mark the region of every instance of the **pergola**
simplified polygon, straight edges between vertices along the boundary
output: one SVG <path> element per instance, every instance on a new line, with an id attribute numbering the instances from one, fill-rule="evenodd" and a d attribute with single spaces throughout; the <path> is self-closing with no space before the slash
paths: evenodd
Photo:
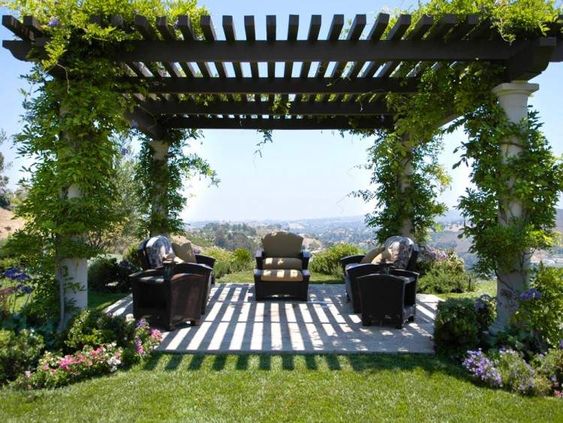
<path id="1" fill-rule="evenodd" d="M 201 17 L 202 40 L 198 37 L 188 16 L 180 16 L 173 26 L 163 17 L 152 23 L 142 16 L 136 16 L 133 25 L 126 28 L 122 16 L 108 18 L 94 17 L 92 21 L 101 25 L 118 27 L 137 32 L 141 40 L 124 42 L 115 59 L 126 68 L 131 87 L 143 87 L 144 96 L 134 88 L 127 93 L 137 105 L 130 118 L 140 129 L 155 139 L 164 138 L 168 128 L 231 129 L 372 129 L 393 127 L 393 112 L 387 108 L 384 97 L 388 92 L 407 93 L 416 92 L 421 73 L 427 66 L 445 66 L 482 61 L 503 65 L 505 70 L 502 82 L 530 79 L 543 71 L 550 62 L 563 61 L 562 23 L 553 24 L 546 36 L 535 39 L 506 42 L 491 27 L 490 22 L 475 15 L 466 16 L 446 15 L 438 19 L 425 15 L 415 22 L 410 15 L 401 15 L 389 30 L 390 16 L 381 12 L 373 23 L 368 24 L 366 15 L 356 15 L 347 31 L 343 31 L 345 24 L 344 15 L 333 15 L 326 38 L 320 39 L 321 15 L 313 15 L 308 23 L 306 39 L 298 38 L 300 16 L 290 15 L 286 36 L 279 37 L 275 16 L 266 16 L 266 40 L 257 40 L 255 16 L 244 16 L 244 36 L 236 35 L 233 16 L 222 16 L 223 36 L 218 35 L 210 15 Z M 26 60 L 39 57 L 46 40 L 44 32 L 33 17 L 24 17 L 22 22 L 11 16 L 3 16 L 2 22 L 19 40 L 2 42 L 17 59 Z M 406 77 L 396 76 L 396 70 L 410 68 Z M 194 96 L 205 96 L 205 101 L 194 101 Z M 443 116 L 447 120 L 454 116 Z"/>
<path id="2" fill-rule="evenodd" d="M 308 23 L 306 37 L 299 38 L 300 16 L 290 15 L 286 34 L 279 39 L 275 16 L 266 16 L 266 39 L 257 39 L 254 16 L 244 16 L 244 36 L 236 35 L 233 16 L 222 16 L 222 34 L 218 34 L 210 16 L 203 16 L 199 23 L 204 37 L 198 36 L 189 17 L 181 16 L 172 24 L 163 17 L 151 23 L 144 16 L 136 16 L 132 24 L 117 16 L 91 18 L 98 25 L 119 27 L 138 34 L 138 40 L 123 42 L 113 60 L 124 67 L 129 88 L 124 94 L 136 106 L 128 116 L 132 124 L 153 139 L 153 160 L 167 160 L 167 132 L 172 128 L 225 129 L 335 129 L 339 130 L 392 128 L 396 119 L 395 112 L 387 107 L 385 95 L 389 93 L 417 93 L 422 72 L 430 67 L 451 66 L 463 67 L 476 61 L 500 65 L 504 70 L 494 91 L 511 122 L 518 122 L 526 117 L 528 97 L 539 86 L 525 82 L 541 73 L 551 62 L 563 62 L 563 16 L 550 25 L 547 34 L 531 39 L 503 40 L 488 20 L 476 16 L 445 15 L 439 18 L 425 15 L 414 22 L 410 15 L 400 15 L 390 29 L 390 15 L 381 12 L 373 23 L 368 24 L 366 15 L 356 15 L 348 29 L 344 32 L 345 20 L 343 15 L 334 15 L 325 38 L 321 38 L 321 15 L 313 15 Z M 41 57 L 48 38 L 36 20 L 28 15 L 21 21 L 12 16 L 3 16 L 2 23 L 19 39 L 2 42 L 18 60 L 34 61 Z M 71 278 L 85 286 L 87 278 L 85 260 L 68 261 Z M 505 326 L 511 313 L 510 299 L 498 293 L 498 323 Z M 502 152 L 507 158 L 519 154 L 522 148 L 513 140 L 507 140 Z M 517 289 L 523 287 L 522 275 L 510 275 L 506 278 Z M 521 216 L 521 206 L 514 202 L 507 206 L 512 216 Z M 456 117 L 452 109 L 443 116 L 444 123 Z M 403 173 L 406 180 L 412 170 L 407 162 Z M 85 298 L 75 296 L 78 306 L 85 305 Z M 408 234 L 412 226 L 406 221 L 403 233 Z M 53 77 L 61 77 L 53 70 Z"/>

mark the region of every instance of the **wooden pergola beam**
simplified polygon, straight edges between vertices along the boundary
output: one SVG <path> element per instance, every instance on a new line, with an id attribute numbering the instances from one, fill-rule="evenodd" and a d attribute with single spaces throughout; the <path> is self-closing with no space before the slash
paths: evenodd
<path id="1" fill-rule="evenodd" d="M 204 78 L 127 78 L 122 80 L 134 86 L 143 87 L 151 93 L 215 94 L 223 93 L 228 94 L 260 93 L 269 94 L 278 94 L 357 93 L 384 93 L 388 92 L 405 93 L 411 93 L 416 92 L 419 81 L 415 79 L 385 78 L 380 79 L 374 78 L 349 79 L 313 78 L 213 78 L 208 79 Z"/>
<path id="2" fill-rule="evenodd" d="M 358 129 L 373 129 L 392 128 L 393 122 L 392 118 L 374 117 L 370 119 L 363 118 L 359 119 L 349 119 L 345 117 L 338 117 L 327 119 L 276 119 L 248 118 L 244 119 L 238 118 L 193 118 L 176 117 L 165 120 L 164 124 L 169 128 L 192 129 L 245 129 L 268 130 L 335 130 Z"/>
<path id="3" fill-rule="evenodd" d="M 122 50 L 116 59 L 122 61 L 165 62 L 183 61 L 194 62 L 201 61 L 214 62 L 264 62 L 313 61 L 328 62 L 381 60 L 386 61 L 447 61 L 470 60 L 491 60 L 496 61 L 507 60 L 529 44 L 529 41 L 516 41 L 510 44 L 502 40 L 454 40 L 447 42 L 440 39 L 434 40 L 380 40 L 375 42 L 367 40 L 320 40 L 313 42 L 301 40 L 293 41 L 280 40 L 276 41 L 257 41 L 250 43 L 246 41 L 219 41 L 145 40 L 124 42 Z"/>
<path id="4" fill-rule="evenodd" d="M 314 103 L 294 102 L 288 102 L 287 106 L 269 102 L 218 102 L 203 104 L 192 102 L 158 102 L 140 103 L 138 107 L 147 112 L 154 115 L 186 114 L 191 115 L 289 115 L 329 116 L 342 115 L 356 116 L 389 115 L 393 114 L 383 103 L 375 102 L 368 102 L 364 103 L 358 102 L 351 103 L 333 102 Z"/>

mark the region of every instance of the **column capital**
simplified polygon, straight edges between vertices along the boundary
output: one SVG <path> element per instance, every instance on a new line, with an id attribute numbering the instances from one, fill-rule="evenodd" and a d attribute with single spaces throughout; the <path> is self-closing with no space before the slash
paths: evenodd
<path id="1" fill-rule="evenodd" d="M 492 91 L 498 98 L 501 106 L 505 112 L 510 122 L 518 123 L 527 117 L 527 110 L 528 100 L 531 94 L 539 89 L 539 84 L 531 83 L 524 81 L 515 81 L 508 83 L 502 83 L 495 87 Z"/>
<path id="2" fill-rule="evenodd" d="M 508 95 L 520 95 L 529 97 L 533 93 L 539 89 L 539 84 L 535 83 L 530 83 L 526 81 L 515 81 L 508 83 L 502 83 L 493 88 L 493 92 L 498 98 Z"/>

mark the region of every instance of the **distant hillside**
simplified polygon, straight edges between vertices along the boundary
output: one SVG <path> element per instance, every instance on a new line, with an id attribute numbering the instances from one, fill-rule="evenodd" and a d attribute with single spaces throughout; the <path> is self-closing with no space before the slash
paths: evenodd
<path id="1" fill-rule="evenodd" d="M 0 239 L 4 239 L 17 230 L 22 228 L 24 224 L 23 220 L 19 219 L 14 219 L 14 215 L 12 211 L 0 208 Z"/>

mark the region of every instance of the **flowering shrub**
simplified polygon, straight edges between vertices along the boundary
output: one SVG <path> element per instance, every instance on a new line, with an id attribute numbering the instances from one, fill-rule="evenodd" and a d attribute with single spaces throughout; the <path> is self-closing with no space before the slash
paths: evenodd
<path id="1" fill-rule="evenodd" d="M 118 368 L 132 364 L 148 357 L 159 344 L 162 338 L 160 331 L 151 328 L 146 320 L 142 319 L 137 322 L 120 317 L 105 316 L 110 320 L 123 322 L 131 333 L 131 337 L 108 343 L 103 343 L 92 345 L 84 345 L 80 350 L 73 353 L 64 355 L 47 351 L 39 361 L 37 368 L 34 372 L 27 371 L 16 380 L 14 386 L 22 389 L 55 388 L 96 376 L 115 372 Z M 103 331 L 88 339 L 93 339 L 101 333 L 107 336 Z M 87 312 L 83 312 L 81 317 L 88 316 Z M 79 319 L 74 322 L 83 322 L 85 318 Z"/>
<path id="2" fill-rule="evenodd" d="M 457 255 L 454 251 L 445 251 L 428 247 L 424 247 L 421 260 L 419 262 L 419 269 L 423 275 L 419 281 L 418 288 L 420 292 L 437 293 L 464 292 L 474 290 L 475 285 L 473 276 L 466 271 L 463 259 Z"/>
<path id="3" fill-rule="evenodd" d="M 540 266 L 531 283 L 531 288 L 521 293 L 519 307 L 514 316 L 513 323 L 514 328 L 523 333 L 521 335 L 532 339 L 538 348 L 545 351 L 548 347 L 553 348 L 558 347 L 560 342 L 563 338 L 563 269 Z"/>
<path id="4" fill-rule="evenodd" d="M 0 386 L 8 381 L 16 379 L 19 374 L 34 367 L 42 352 L 44 347 L 44 342 L 42 337 L 38 334 L 32 331 L 24 329 L 17 334 L 10 330 L 0 330 Z"/>
<path id="5" fill-rule="evenodd" d="M 521 353 L 511 349 L 503 349 L 488 356 L 480 350 L 474 351 L 467 351 L 466 357 L 463 361 L 463 365 L 475 379 L 493 388 L 501 387 L 525 395 L 546 395 L 551 394 L 560 397 L 563 371 L 563 349 L 552 349 L 546 354 L 538 354 L 529 363 L 524 359 Z"/>
<path id="6" fill-rule="evenodd" d="M 494 366 L 493 361 L 484 354 L 480 348 L 475 351 L 467 351 L 467 355 L 463 363 L 463 365 L 474 377 L 488 385 L 493 387 L 502 386 L 502 379 L 498 369 Z"/>
<path id="7" fill-rule="evenodd" d="M 17 379 L 14 386 L 25 389 L 48 388 L 54 388 L 66 385 L 77 381 L 96 376 L 115 372 L 122 363 L 121 357 L 123 352 L 122 348 L 116 346 L 116 343 L 104 344 L 96 347 L 85 346 L 82 350 L 72 354 L 62 356 L 47 351 L 40 360 L 37 368 L 35 372 L 26 372 Z"/>

